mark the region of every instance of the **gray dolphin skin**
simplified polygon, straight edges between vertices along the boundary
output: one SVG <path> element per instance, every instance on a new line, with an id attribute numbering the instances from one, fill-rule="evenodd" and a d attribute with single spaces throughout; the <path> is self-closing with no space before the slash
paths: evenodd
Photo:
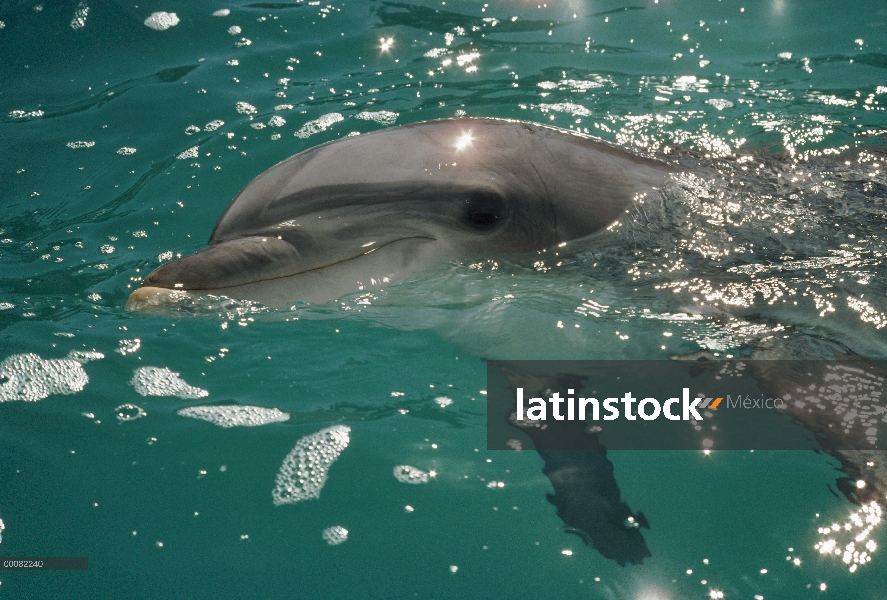
<path id="1" fill-rule="evenodd" d="M 337 140 L 299 153 L 259 175 L 233 199 L 218 222 L 205 249 L 163 265 L 151 272 L 126 303 L 126 310 L 141 310 L 186 295 L 212 294 L 282 306 L 293 301 L 324 302 L 351 293 L 393 285 L 435 261 L 460 256 L 540 251 L 601 231 L 623 214 L 637 195 L 652 192 L 673 169 L 664 163 L 633 154 L 576 132 L 525 122 L 495 119 L 454 119 L 416 123 Z"/>

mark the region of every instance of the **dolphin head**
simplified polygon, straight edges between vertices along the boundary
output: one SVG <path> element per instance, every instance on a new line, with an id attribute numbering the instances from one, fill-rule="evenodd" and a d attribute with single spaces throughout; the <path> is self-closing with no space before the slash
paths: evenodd
<path id="1" fill-rule="evenodd" d="M 424 122 L 341 139 L 297 154 L 256 177 L 233 199 L 217 223 L 206 248 L 153 270 L 127 302 L 127 309 L 140 309 L 172 291 L 196 294 L 211 293 L 278 304 L 299 300 L 323 301 L 363 289 L 396 283 L 434 260 L 456 256 L 539 251 L 600 231 L 618 218 L 637 195 L 659 185 L 670 169 L 666 164 L 633 155 L 602 142 L 569 131 L 523 122 L 492 119 L 458 119 Z"/>

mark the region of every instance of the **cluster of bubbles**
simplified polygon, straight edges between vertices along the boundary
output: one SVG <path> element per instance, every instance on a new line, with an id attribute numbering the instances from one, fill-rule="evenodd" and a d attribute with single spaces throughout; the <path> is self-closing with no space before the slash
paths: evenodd
<path id="1" fill-rule="evenodd" d="M 341 113 L 333 112 L 324 115 L 314 120 L 305 123 L 300 130 L 295 133 L 295 136 L 303 139 L 327 129 L 334 124 L 343 121 L 344 117 Z"/>
<path id="2" fill-rule="evenodd" d="M 401 483 L 418 484 L 427 483 L 429 480 L 429 473 L 415 467 L 408 465 L 399 465 L 394 467 L 393 472 L 394 477 Z"/>
<path id="3" fill-rule="evenodd" d="M 301 439 L 285 458 L 276 479 L 276 484 L 271 494 L 275 505 L 289 504 L 312 498 L 318 498 L 321 490 L 326 482 L 329 468 L 350 442 L 350 427 L 342 425 L 335 425 Z"/>
<path id="4" fill-rule="evenodd" d="M 73 351 L 64 359 L 43 359 L 38 355 L 31 353 L 12 355 L 0 362 L 0 379 L 7 379 L 0 386 L 0 402 L 13 401 L 39 401 L 53 394 L 67 395 L 77 393 L 85 387 L 89 380 L 88 376 L 82 367 L 83 363 L 104 358 L 103 354 L 96 352 Z"/>
<path id="5" fill-rule="evenodd" d="M 175 13 L 170 13 L 161 11 L 152 13 L 144 22 L 145 25 L 150 28 L 158 31 L 162 31 L 171 28 L 179 23 L 179 19 Z"/>
<path id="6" fill-rule="evenodd" d="M 179 373 L 172 372 L 169 368 L 148 366 L 139 368 L 135 371 L 130 383 L 138 394 L 145 396 L 177 396 L 184 399 L 197 399 L 210 395 L 207 390 L 187 384 L 184 380 L 179 377 Z"/>
<path id="7" fill-rule="evenodd" d="M 135 420 L 143 417 L 147 415 L 146 411 L 136 405 L 130 403 L 126 403 L 115 408 L 114 411 L 119 422 L 123 422 Z"/>
<path id="8" fill-rule="evenodd" d="M 226 406 L 198 406 L 183 408 L 177 411 L 177 415 L 203 420 L 224 428 L 228 428 L 240 426 L 259 426 L 271 423 L 287 421 L 291 415 L 278 409 L 253 406 L 228 405 Z"/>
<path id="9" fill-rule="evenodd" d="M 326 529 L 322 532 L 322 538 L 330 545 L 338 545 L 346 541 L 348 537 L 348 530 L 340 526 L 333 526 Z"/>

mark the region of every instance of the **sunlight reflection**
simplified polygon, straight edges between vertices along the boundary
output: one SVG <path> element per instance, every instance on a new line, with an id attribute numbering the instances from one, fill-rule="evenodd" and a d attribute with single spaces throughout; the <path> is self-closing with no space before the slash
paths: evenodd
<path id="1" fill-rule="evenodd" d="M 474 139 L 470 131 L 464 133 L 458 138 L 454 144 L 457 151 L 460 151 L 469 146 L 473 143 Z"/>
<path id="2" fill-rule="evenodd" d="M 882 509 L 876 502 L 872 501 L 849 515 L 848 519 L 842 524 L 834 523 L 827 527 L 819 527 L 820 541 L 813 547 L 823 555 L 841 556 L 843 563 L 848 565 L 851 573 L 855 572 L 859 566 L 868 563 L 877 549 L 877 544 L 871 537 L 872 532 L 882 523 Z"/>
<path id="3" fill-rule="evenodd" d="M 646 586 L 637 593 L 636 600 L 669 600 L 674 597 L 673 593 L 659 587 L 655 587 L 647 583 Z"/>

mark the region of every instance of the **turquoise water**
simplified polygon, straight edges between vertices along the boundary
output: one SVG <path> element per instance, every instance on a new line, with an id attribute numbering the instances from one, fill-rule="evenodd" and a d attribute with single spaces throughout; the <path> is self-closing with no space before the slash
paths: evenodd
<path id="1" fill-rule="evenodd" d="M 485 451 L 485 358 L 661 358 L 701 351 L 732 357 L 763 349 L 776 355 L 826 358 L 834 351 L 887 358 L 884 115 L 887 11 L 885 3 L 777 0 L 762 2 L 452 2 L 112 3 L 0 3 L 0 215 L 0 512 L 3 556 L 89 556 L 89 571 L 0 574 L 0 597 L 12 598 L 466 597 L 717 598 L 887 598 L 887 562 L 879 548 L 857 569 L 817 550 L 818 528 L 845 523 L 858 508 L 834 492 L 838 462 L 811 452 L 610 452 L 623 498 L 651 522 L 643 534 L 652 556 L 639 566 L 620 567 L 566 533 L 545 495 L 552 490 L 537 453 Z M 571 247 L 561 258 L 483 256 L 439 265 L 399 286 L 319 306 L 298 303 L 284 310 L 210 299 L 168 314 L 129 314 L 121 309 L 129 293 L 159 262 L 201 249 L 228 200 L 255 175 L 294 153 L 354 132 L 459 115 L 515 118 L 572 128 L 683 166 L 658 199 L 635 208 L 610 232 Z M 338 424 L 351 429 L 318 497 L 275 506 L 273 495 L 284 460 L 301 439 Z M 227 428 L 176 413 L 202 405 L 272 407 L 289 414 L 287 421 Z M 402 483 L 391 474 L 400 464 L 435 473 L 423 484 Z M 179 23 L 160 31 L 143 23 L 156 11 L 175 13 Z M 347 529 L 347 542 L 330 545 L 322 533 L 335 525 Z M 878 547 L 887 544 L 883 526 L 870 533 Z"/>

